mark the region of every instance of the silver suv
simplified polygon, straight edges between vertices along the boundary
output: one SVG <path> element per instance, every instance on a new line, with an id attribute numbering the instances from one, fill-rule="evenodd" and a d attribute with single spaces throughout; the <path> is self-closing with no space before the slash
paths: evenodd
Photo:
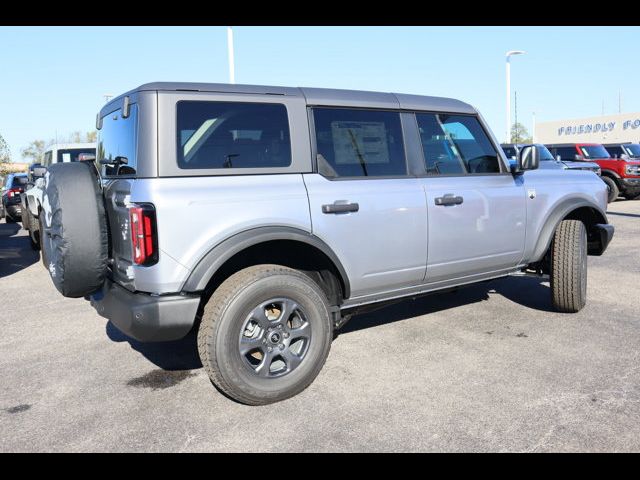
<path id="1" fill-rule="evenodd" d="M 199 356 L 213 383 L 224 393 L 245 404 L 265 404 L 291 397 L 306 388 L 319 373 L 328 355 L 334 330 L 357 312 L 396 300 L 522 272 L 550 275 L 552 305 L 561 312 L 578 312 L 586 303 L 587 255 L 602 255 L 614 233 L 606 218 L 607 192 L 604 183 L 592 172 L 537 169 L 540 155 L 535 145 L 523 148 L 512 167 L 477 110 L 458 100 L 413 95 L 324 89 L 188 83 L 148 83 L 111 100 L 98 114 L 97 167 L 83 162 L 51 165 L 46 175 L 42 243 L 45 264 L 57 289 L 65 296 L 85 298 L 120 330 L 140 341 L 176 340 L 197 327 Z"/>

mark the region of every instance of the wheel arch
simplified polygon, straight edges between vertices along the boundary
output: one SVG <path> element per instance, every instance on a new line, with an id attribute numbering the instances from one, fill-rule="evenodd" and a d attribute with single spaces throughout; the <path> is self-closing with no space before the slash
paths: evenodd
<path id="1" fill-rule="evenodd" d="M 546 253 L 549 249 L 555 232 L 558 226 L 562 220 L 566 220 L 573 219 L 582 221 L 587 228 L 589 247 L 588 255 L 599 255 L 604 248 L 600 245 L 602 241 L 596 225 L 608 223 L 606 213 L 593 203 L 583 199 L 570 199 L 556 206 L 548 217 L 540 233 L 530 261 L 535 262 L 542 260 Z"/>
<path id="2" fill-rule="evenodd" d="M 337 278 L 340 290 L 340 300 L 350 297 L 350 283 L 347 273 L 338 257 L 328 245 L 317 237 L 301 229 L 283 226 L 281 227 L 258 227 L 238 233 L 221 242 L 207 252 L 192 271 L 182 287 L 183 292 L 203 292 L 212 287 L 217 275 L 231 274 L 232 270 L 260 262 L 266 263 L 295 264 L 304 258 L 309 267 L 317 265 L 320 272 L 327 270 Z M 332 279 L 322 278 L 316 280 L 324 287 L 331 290 Z"/>

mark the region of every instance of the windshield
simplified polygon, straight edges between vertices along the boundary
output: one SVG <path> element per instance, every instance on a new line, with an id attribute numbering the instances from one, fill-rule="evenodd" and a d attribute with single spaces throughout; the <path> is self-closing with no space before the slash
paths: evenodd
<path id="1" fill-rule="evenodd" d="M 630 144 L 626 145 L 622 145 L 622 147 L 625 152 L 629 157 L 634 158 L 640 158 L 640 144 Z"/>
<path id="2" fill-rule="evenodd" d="M 539 152 L 540 158 L 539 156 L 540 161 L 555 161 L 555 159 L 549 150 L 542 144 L 536 144 L 537 147 Z"/>
<path id="3" fill-rule="evenodd" d="M 585 159 L 594 158 L 610 158 L 610 156 L 606 149 L 601 145 L 584 145 L 579 147 L 581 152 Z"/>

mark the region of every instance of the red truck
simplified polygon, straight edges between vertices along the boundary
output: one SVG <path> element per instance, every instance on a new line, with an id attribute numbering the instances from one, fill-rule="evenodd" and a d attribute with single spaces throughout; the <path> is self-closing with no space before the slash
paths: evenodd
<path id="1" fill-rule="evenodd" d="M 567 143 L 545 145 L 555 157 L 560 156 L 560 160 L 583 161 L 597 162 L 601 169 L 601 178 L 607 185 L 609 192 L 609 202 L 615 201 L 620 194 L 630 200 L 640 197 L 640 160 L 617 158 L 612 158 L 603 145 L 595 143 Z"/>

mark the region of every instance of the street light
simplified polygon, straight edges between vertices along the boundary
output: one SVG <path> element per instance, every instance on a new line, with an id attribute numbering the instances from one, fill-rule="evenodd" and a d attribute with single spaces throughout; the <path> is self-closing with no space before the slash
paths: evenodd
<path id="1" fill-rule="evenodd" d="M 506 109 L 507 113 L 506 120 L 506 143 L 510 143 L 511 118 L 510 85 L 510 57 L 513 55 L 520 55 L 526 53 L 526 52 L 518 50 L 514 50 L 506 52 Z"/>
<path id="2" fill-rule="evenodd" d="M 233 38 L 233 34 L 232 27 L 228 25 L 227 30 L 228 50 L 229 72 L 229 80 L 231 84 L 235 84 L 235 78 L 234 57 Z"/>

